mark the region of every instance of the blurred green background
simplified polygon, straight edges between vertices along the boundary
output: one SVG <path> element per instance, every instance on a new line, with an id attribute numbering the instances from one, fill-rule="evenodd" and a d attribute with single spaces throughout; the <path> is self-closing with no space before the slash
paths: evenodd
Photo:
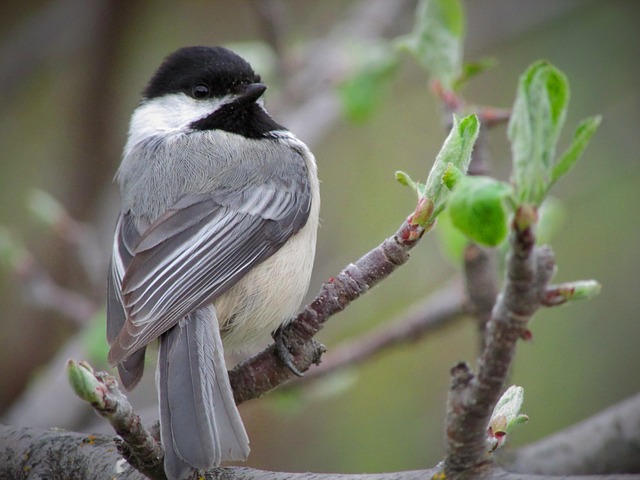
<path id="1" fill-rule="evenodd" d="M 289 71 L 304 69 L 306 47 L 345 19 L 353 2 L 297 0 L 269 1 L 37 1 L 3 1 L 0 24 L 0 222 L 57 282 L 102 304 L 103 274 L 110 251 L 110 238 L 118 207 L 117 192 L 111 181 L 119 163 L 129 117 L 146 82 L 164 56 L 182 45 L 262 42 L 270 36 L 257 11 L 265 7 L 279 9 L 281 49 L 290 53 Z M 525 411 L 532 419 L 514 435 L 513 445 L 528 443 L 585 418 L 640 390 L 640 320 L 637 307 L 640 281 L 640 215 L 636 212 L 640 199 L 640 89 L 640 3 L 633 0 L 467 0 L 466 59 L 495 56 L 498 66 L 470 83 L 465 96 L 471 102 L 509 108 L 519 75 L 536 59 L 546 58 L 567 74 L 573 91 L 563 145 L 580 119 L 600 112 L 605 118 L 581 162 L 552 191 L 564 205 L 564 222 L 552 240 L 559 266 L 557 281 L 595 278 L 603 284 L 602 294 L 591 301 L 539 312 L 531 326 L 535 340 L 520 345 L 512 380 L 525 388 Z M 276 470 L 370 472 L 431 467 L 443 456 L 443 421 L 449 369 L 458 360 L 474 361 L 476 354 L 475 328 L 469 320 L 457 323 L 424 340 L 376 357 L 368 363 L 297 391 L 273 394 L 240 407 L 253 445 L 249 466 Z M 322 181 L 322 217 L 315 273 L 310 292 L 315 293 L 324 280 L 392 234 L 414 205 L 414 195 L 393 180 L 398 169 L 424 179 L 444 137 L 438 102 L 430 95 L 425 73 L 407 57 L 373 119 L 357 126 L 341 119 L 313 145 Z M 79 327 L 62 315 L 34 306 L 33 295 L 4 262 L 0 275 L 0 410 L 7 409 Z M 428 235 L 413 252 L 411 262 L 328 324 L 319 337 L 329 348 L 391 319 L 457 274 L 458 267 L 443 257 L 436 235 Z M 79 266 L 76 250 L 33 219 L 27 207 L 29 191 L 35 187 L 54 195 L 75 218 L 94 226 L 100 248 L 92 257 L 93 280 Z M 508 178 L 510 156 L 504 127 L 493 129 L 488 139 L 492 170 L 502 178 Z M 282 96 L 283 79 L 270 71 L 268 55 L 253 66 L 264 63 L 268 106 L 278 113 L 293 100 Z M 146 379 L 132 398 L 141 409 L 154 401 L 152 356 Z M 414 2 L 407 2 L 406 12 L 391 29 L 391 37 L 410 31 Z M 50 425 L 89 429 L 97 428 L 88 407 L 78 414 L 84 421 L 70 425 Z M 62 401 L 55 397 L 48 402 L 53 418 Z M 343 31 L 345 46 L 353 42 L 348 28 Z"/>

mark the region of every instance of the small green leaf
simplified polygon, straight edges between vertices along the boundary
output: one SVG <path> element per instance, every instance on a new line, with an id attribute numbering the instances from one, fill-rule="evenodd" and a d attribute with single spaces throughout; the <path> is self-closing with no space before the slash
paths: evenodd
<path id="1" fill-rule="evenodd" d="M 461 119 L 453 114 L 453 126 L 436 159 L 425 185 L 425 195 L 434 201 L 434 219 L 444 209 L 449 190 L 443 182 L 446 171 L 451 168 L 450 164 L 461 172 L 465 173 L 471 160 L 471 155 L 479 132 L 480 124 L 475 114 Z"/>
<path id="2" fill-rule="evenodd" d="M 584 120 L 578 125 L 571 144 L 554 165 L 551 172 L 551 183 L 554 183 L 569 171 L 580 157 L 588 145 L 591 138 L 597 129 L 601 121 L 601 116 L 593 116 Z"/>
<path id="3" fill-rule="evenodd" d="M 452 185 L 462 177 L 466 172 L 471 159 L 471 153 L 479 132 L 479 122 L 475 114 L 461 119 L 454 114 L 453 119 L 453 126 L 449 134 L 436 158 L 425 184 L 414 182 L 407 173 L 400 171 L 396 172 L 396 179 L 402 184 L 411 187 L 417 194 L 420 201 L 413 218 L 413 222 L 423 227 L 433 225 L 436 218 L 444 209 L 450 190 L 445 186 L 445 181 Z"/>
<path id="4" fill-rule="evenodd" d="M 471 79 L 492 68 L 497 64 L 497 59 L 490 57 L 486 57 L 477 61 L 465 63 L 460 76 L 455 81 L 453 87 L 454 91 L 460 91 L 465 84 Z"/>
<path id="5" fill-rule="evenodd" d="M 465 20 L 463 7 L 459 0 L 422 0 L 418 5 L 416 13 L 416 24 L 414 30 L 409 36 L 402 39 L 399 45 L 413 54 L 417 59 L 442 85 L 447 90 L 452 90 L 456 79 L 460 77 L 462 72 L 462 59 L 464 36 Z"/>
<path id="6" fill-rule="evenodd" d="M 464 178 L 464 174 L 457 168 L 451 163 L 449 163 L 443 174 L 442 179 L 443 184 L 450 190 L 453 190 L 456 184 L 463 178 Z"/>
<path id="7" fill-rule="evenodd" d="M 524 399 L 524 388 L 513 385 L 506 390 L 496 404 L 492 414 L 492 418 L 502 416 L 507 419 L 506 425 L 519 415 Z"/>
<path id="8" fill-rule="evenodd" d="M 489 451 L 492 452 L 504 444 L 507 437 L 515 427 L 524 423 L 529 420 L 528 416 L 520 413 L 521 408 L 524 400 L 524 388 L 516 386 L 511 386 L 506 390 L 497 403 L 494 409 L 490 420 L 487 438 Z"/>
<path id="9" fill-rule="evenodd" d="M 551 170 L 554 163 L 557 140 L 565 120 L 569 97 L 569 84 L 564 74 L 547 62 L 540 61 L 535 63 L 521 76 L 508 130 L 508 135 L 511 142 L 514 166 L 514 181 L 518 198 L 523 203 L 541 204 L 551 182 Z"/>
<path id="10" fill-rule="evenodd" d="M 397 181 L 403 185 L 408 186 L 415 189 L 415 183 L 411 178 L 409 174 L 403 171 L 396 171 L 395 176 Z"/>
<path id="11" fill-rule="evenodd" d="M 353 60 L 358 63 L 354 74 L 342 83 L 338 89 L 344 110 L 348 119 L 354 122 L 362 122 L 370 118 L 380 104 L 387 86 L 393 74 L 397 70 L 398 60 L 396 51 L 386 43 L 368 44 L 366 46 L 354 47 Z"/>
<path id="12" fill-rule="evenodd" d="M 413 180 L 408 173 L 401 171 L 396 171 L 395 175 L 397 181 L 403 185 L 410 187 L 416 194 L 419 199 L 424 197 L 425 193 L 424 191 L 425 185 L 420 183 Z"/>
<path id="13" fill-rule="evenodd" d="M 601 284 L 595 280 L 581 280 L 579 281 L 568 282 L 557 285 L 552 285 L 548 286 L 547 293 L 549 304 L 554 305 L 560 305 L 570 301 L 590 299 L 599 294 L 601 290 Z"/>
<path id="14" fill-rule="evenodd" d="M 507 224 L 509 212 L 506 202 L 512 195 L 512 189 L 509 185 L 489 177 L 475 176 L 463 178 L 453 191 L 449 200 L 448 210 L 453 224 L 462 232 L 474 241 L 487 246 L 496 246 L 504 240 L 508 232 Z"/>
<path id="15" fill-rule="evenodd" d="M 426 183 L 425 187 L 426 195 L 433 200 L 435 205 L 434 218 L 444 209 L 448 191 L 443 182 L 443 178 L 447 170 L 451 165 L 460 171 L 466 173 L 470 162 L 473 149 L 479 133 L 480 124 L 477 116 L 474 114 L 466 117 L 461 120 L 455 115 L 453 115 L 453 126 L 438 155 Z"/>

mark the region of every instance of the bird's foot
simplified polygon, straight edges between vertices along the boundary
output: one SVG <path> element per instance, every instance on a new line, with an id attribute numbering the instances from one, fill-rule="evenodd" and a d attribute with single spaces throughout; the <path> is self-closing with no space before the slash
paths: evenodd
<path id="1" fill-rule="evenodd" d="M 303 373 L 299 371 L 294 363 L 293 358 L 294 358 L 289 348 L 289 339 L 285 332 L 286 328 L 282 325 L 273 332 L 272 336 L 274 340 L 277 352 L 279 357 L 286 367 L 295 375 L 299 377 L 304 377 Z"/>

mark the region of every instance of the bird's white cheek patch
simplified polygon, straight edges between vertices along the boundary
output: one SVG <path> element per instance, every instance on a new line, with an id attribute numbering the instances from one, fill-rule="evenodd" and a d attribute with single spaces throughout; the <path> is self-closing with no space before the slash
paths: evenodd
<path id="1" fill-rule="evenodd" d="M 125 150 L 125 155 L 129 153 L 135 146 L 152 137 L 167 136 L 189 132 L 192 123 L 205 117 L 214 112 L 223 104 L 230 100 L 226 97 L 218 99 L 202 100 L 196 100 L 182 93 L 177 93 L 147 100 L 138 106 L 132 116 L 129 131 L 129 138 Z"/>

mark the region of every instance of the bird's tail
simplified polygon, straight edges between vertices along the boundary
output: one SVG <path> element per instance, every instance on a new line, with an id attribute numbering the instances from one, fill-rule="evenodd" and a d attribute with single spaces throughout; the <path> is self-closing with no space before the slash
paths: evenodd
<path id="1" fill-rule="evenodd" d="M 160 410 L 161 437 L 165 452 L 165 471 L 170 480 L 182 479 L 195 469 L 206 470 L 219 465 L 222 460 L 245 460 L 249 453 L 249 440 L 235 403 L 227 372 L 218 324 L 214 308 L 202 308 L 189 315 L 160 337 L 159 358 L 157 376 Z"/>

